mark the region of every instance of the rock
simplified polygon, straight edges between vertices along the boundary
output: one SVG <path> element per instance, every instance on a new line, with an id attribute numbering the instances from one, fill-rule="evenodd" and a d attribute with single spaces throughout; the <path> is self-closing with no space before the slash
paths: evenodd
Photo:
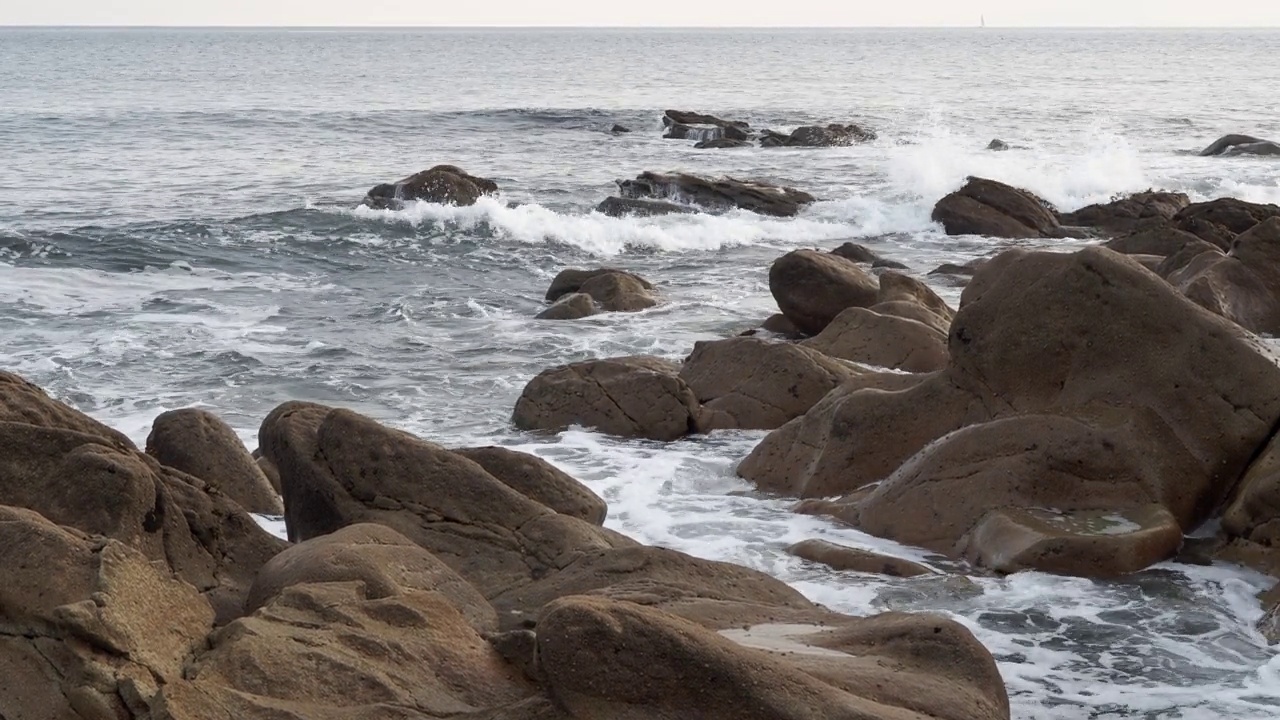
<path id="1" fill-rule="evenodd" d="M 854 262 L 861 263 L 872 264 L 883 259 L 880 256 L 863 245 L 852 242 L 846 242 L 838 247 L 830 251 L 830 253 Z"/>
<path id="2" fill-rule="evenodd" d="M 525 387 L 515 407 L 513 422 L 522 430 L 564 431 L 575 424 L 612 435 L 670 441 L 698 431 L 700 408 L 693 393 L 679 376 L 679 367 L 658 358 L 638 356 L 580 362 L 543 371 Z"/>
<path id="3" fill-rule="evenodd" d="M 866 307 L 875 304 L 879 289 L 877 280 L 850 261 L 838 256 L 813 250 L 797 250 L 786 254 L 773 263 L 769 272 L 770 289 L 782 313 L 804 333 L 818 334 L 841 312 L 850 307 Z"/>
<path id="4" fill-rule="evenodd" d="M 672 110 L 667 110 L 664 115 L 663 122 L 665 126 L 670 127 L 675 124 L 692 125 L 709 125 L 724 129 L 733 128 L 744 133 L 750 130 L 749 124 L 743 121 L 728 121 L 715 116 L 686 111 Z"/>
<path id="5" fill-rule="evenodd" d="M 1232 242 L 1236 236 L 1249 230 L 1264 220 L 1280 216 L 1280 205 L 1250 203 L 1232 198 L 1222 198 L 1204 203 L 1195 203 L 1186 207 L 1174 217 L 1173 223 L 1175 227 L 1216 245 L 1225 251 L 1230 250 Z"/>
<path id="6" fill-rule="evenodd" d="M 1233 497 L 1221 515 L 1222 529 L 1228 538 L 1240 538 L 1267 548 L 1280 548 L 1280 434 L 1272 438 L 1265 448 L 1250 465 L 1237 485 Z"/>
<path id="7" fill-rule="evenodd" d="M 942 225 L 947 235 L 979 235 L 1003 238 L 1055 238 L 1064 236 L 1055 211 L 1046 201 L 1030 193 L 993 180 L 971 177 L 961 189 L 946 196 L 936 204 L 931 218 Z"/>
<path id="8" fill-rule="evenodd" d="M 786 548 L 788 553 L 803 559 L 827 565 L 838 571 L 852 571 L 896 577 L 912 577 L 937 574 L 932 570 L 923 565 L 906 560 L 861 549 L 820 540 L 806 540 Z"/>
<path id="9" fill-rule="evenodd" d="M 669 124 L 662 138 L 669 139 L 692 140 L 699 142 L 712 142 L 726 139 L 726 128 L 713 125 L 697 125 L 678 123 Z"/>
<path id="10" fill-rule="evenodd" d="M 536 315 L 534 319 L 555 320 L 574 320 L 599 314 L 602 310 L 591 296 L 584 293 L 577 292 L 562 296 L 549 307 Z"/>
<path id="11" fill-rule="evenodd" d="M 1141 254 L 1167 256 L 1174 255 L 1189 243 L 1203 242 L 1197 237 L 1172 227 L 1162 226 L 1136 232 L 1107 241 L 1102 246 L 1119 253 L 1134 255 Z"/>
<path id="12" fill-rule="evenodd" d="M 992 151 L 1006 151 L 1010 149 L 1010 146 L 1005 142 L 999 139 L 993 139 L 985 149 Z"/>
<path id="13" fill-rule="evenodd" d="M 273 463 L 269 459 L 259 456 L 255 461 L 257 465 L 268 481 L 273 490 L 277 495 L 281 495 L 279 474 Z"/>
<path id="14" fill-rule="evenodd" d="M 549 605 L 537 624 L 537 654 L 550 696 L 576 718 L 656 718 L 695 717 L 704 720 L 800 720 L 805 717 L 838 720 L 884 720 L 912 718 L 946 720 L 984 720 L 1009 717 L 1008 702 L 996 665 L 966 629 L 938 616 L 880 616 L 834 629 L 766 624 L 717 633 L 672 615 L 629 603 L 577 596 Z"/>
<path id="15" fill-rule="evenodd" d="M 429 552 L 391 528 L 375 524 L 354 524 L 292 546 L 277 555 L 262 567 L 246 599 L 246 614 L 253 614 L 292 587 L 316 583 L 362 583 L 362 595 L 369 600 L 379 600 L 412 591 L 434 591 L 443 596 L 479 632 L 495 632 L 498 626 L 496 613 L 480 592 Z"/>
<path id="16" fill-rule="evenodd" d="M 653 290 L 652 284 L 635 274 L 616 268 L 599 268 L 590 270 L 568 269 L 562 270 L 553 280 L 545 296 L 547 302 L 554 302 L 569 294 L 582 292 L 583 285 L 593 279 L 607 275 L 620 275 L 627 276 L 644 290 Z"/>
<path id="17" fill-rule="evenodd" d="M 629 540 L 581 520 L 558 513 L 496 479 L 475 462 L 432 443 L 389 428 L 349 411 L 296 402 L 281 405 L 266 418 L 260 431 L 261 447 L 280 469 L 286 509 L 285 518 L 290 539 L 298 543 L 360 523 L 377 523 L 395 530 L 432 553 L 488 598 L 565 568 L 584 555 L 631 544 Z"/>
<path id="18" fill-rule="evenodd" d="M 688 202 L 713 211 L 724 211 L 737 208 L 769 216 L 787 217 L 796 215 L 802 207 L 815 201 L 814 196 L 795 189 L 758 181 L 745 181 L 727 177 L 716 179 L 681 173 L 663 174 L 646 172 L 631 180 L 618 181 L 620 195 L 627 199 L 655 199 Z"/>
<path id="19" fill-rule="evenodd" d="M 595 208 L 596 212 L 612 217 L 624 217 L 628 216 L 649 217 L 673 214 L 689 214 L 696 213 L 697 209 L 675 203 L 655 200 L 631 199 L 615 197 L 608 197 Z"/>
<path id="20" fill-rule="evenodd" d="M 462 206 L 474 205 L 482 195 L 497 193 L 497 184 L 490 180 L 473 176 L 453 165 L 439 165 L 403 179 L 393 184 L 379 185 L 370 190 L 364 201 L 365 205 L 378 209 L 388 208 L 397 210 L 405 201 L 421 201 Z"/>
<path id="21" fill-rule="evenodd" d="M 947 263 L 943 264 L 928 273 L 929 276 L 938 275 L 950 275 L 966 277 L 971 277 L 986 261 L 986 259 L 974 259 L 963 264 Z"/>
<path id="22" fill-rule="evenodd" d="M 156 418 L 147 441 L 146 452 L 163 464 L 199 478 L 250 512 L 272 515 L 283 514 L 283 503 L 262 471 L 232 429 L 214 414 L 194 407 L 166 412 Z"/>
<path id="23" fill-rule="evenodd" d="M 411 588 L 387 597 L 370 597 L 359 582 L 325 582 L 289 586 L 260 610 L 211 635 L 209 646 L 190 661 L 186 680 L 165 686 L 158 708 L 161 720 L 195 718 L 348 718 L 354 720 L 419 720 L 477 714 L 527 700 L 535 692 L 528 682 L 491 647 L 443 593 Z"/>
<path id="24" fill-rule="evenodd" d="M 611 312 L 636 312 L 657 305 L 659 300 L 650 292 L 653 286 L 648 282 L 630 273 L 609 272 L 596 275 L 585 280 L 578 289 L 578 293 L 587 295 L 597 302 L 603 310 Z"/>
<path id="25" fill-rule="evenodd" d="M 621 134 L 633 132 L 630 128 L 620 124 L 614 124 L 611 129 L 611 132 L 615 134 Z"/>
<path id="26" fill-rule="evenodd" d="M 784 134 L 773 131 L 766 131 L 760 140 L 763 147 L 824 147 L 845 146 L 874 140 L 878 137 L 875 132 L 853 124 L 842 125 L 833 123 L 826 126 L 802 126 L 794 130 L 789 134 Z"/>
<path id="27" fill-rule="evenodd" d="M 746 140 L 725 138 L 715 138 L 717 139 L 701 140 L 694 145 L 694 149 L 732 149 L 752 146 L 750 142 Z"/>
<path id="28" fill-rule="evenodd" d="M 1236 238 L 1229 253 L 1225 255 L 1204 254 L 1196 267 L 1169 276 L 1170 281 L 1190 299 L 1208 310 L 1225 317 L 1253 332 L 1272 335 L 1280 333 L 1280 217 L 1274 217 L 1258 224 Z"/>
<path id="29" fill-rule="evenodd" d="M 1225 136 L 1216 141 L 1202 151 L 1200 156 L 1274 155 L 1280 155 L 1280 144 L 1246 135 L 1233 134 Z"/>
<path id="30" fill-rule="evenodd" d="M 131 450 L 135 447 L 127 436 L 52 398 L 41 388 L 12 373 L 0 371 L 0 422 L 23 423 L 40 427 L 64 429 L 97 437 L 106 445 Z"/>
<path id="31" fill-rule="evenodd" d="M 1246 333 L 1189 302 L 1135 262 L 1104 249 L 1090 248 L 1071 254 L 1007 251 L 982 267 L 966 290 L 950 331 L 949 366 L 895 392 L 855 387 L 836 389 L 802 417 L 771 433 L 741 465 L 738 472 L 764 489 L 812 498 L 846 494 L 839 517 L 868 532 L 1009 571 L 1028 568 L 1101 577 L 1129 572 L 1173 555 L 1184 533 L 1200 525 L 1223 501 L 1280 419 L 1280 369 L 1265 348 Z M 1038 515 L 1036 508 L 1054 508 L 1059 518 Z M 1176 360 L 1168 355 L 1167 347 L 1180 348 Z"/>
<path id="32" fill-rule="evenodd" d="M 924 283 L 912 277 L 899 273 L 886 271 L 879 275 L 879 289 L 876 303 L 870 309 L 880 313 L 914 319 L 937 329 L 946 334 L 954 317 L 954 311 L 930 288 Z"/>
<path id="33" fill-rule="evenodd" d="M 796 327 L 794 323 L 781 313 L 777 313 L 766 319 L 761 325 L 761 329 L 770 332 L 790 338 L 803 337 L 803 333 Z"/>
<path id="34" fill-rule="evenodd" d="M 946 333 L 913 319 L 883 314 L 866 308 L 852 307 L 843 311 L 816 337 L 803 341 L 803 345 L 826 355 L 875 366 L 911 372 L 932 372 L 946 366 L 948 358 Z"/>
<path id="35" fill-rule="evenodd" d="M 1127 232 L 1164 225 L 1191 203 L 1185 193 L 1161 192 L 1151 190 L 1113 199 L 1108 203 L 1091 205 L 1070 213 L 1062 213 L 1059 219 L 1062 225 L 1094 227 L 1111 232 Z"/>
<path id="36" fill-rule="evenodd" d="M 116 540 L 167 566 L 174 574 L 201 591 L 214 606 L 220 624 L 240 615 L 244 595 L 259 567 L 286 545 L 262 529 L 241 506 L 194 477 L 162 465 L 153 458 L 110 438 L 56 427 L 40 427 L 24 423 L 0 422 L 0 504 L 34 510 L 56 524 Z M 48 417 L 62 416 L 70 427 L 87 427 L 90 422 L 65 406 Z"/>
<path id="37" fill-rule="evenodd" d="M 803 414 L 839 384 L 857 374 L 855 370 L 814 350 L 796 345 L 748 338 L 734 338 L 725 340 L 698 342 L 680 372 L 680 376 L 691 390 L 708 415 L 706 422 L 708 429 L 774 429 Z"/>
<path id="38" fill-rule="evenodd" d="M 560 514 L 578 518 L 594 525 L 603 525 L 607 512 L 606 502 L 580 482 L 537 456 L 500 447 L 457 448 L 454 452 L 479 464 L 485 471 L 504 484 Z"/>
<path id="39" fill-rule="evenodd" d="M 0 616 L 5 630 L 0 635 L 0 669 L 3 673 L 5 691 L 0 693 L 0 716 L 8 718 L 114 718 L 150 717 L 148 710 L 161 686 L 181 680 L 186 657 L 201 646 L 213 623 L 214 612 L 196 590 L 118 541 L 94 537 L 54 524 L 33 511 L 0 506 L 0 547 L 5 548 L 1 567 L 6 581 L 0 587 Z"/>
<path id="40" fill-rule="evenodd" d="M 1225 255 L 1217 245 L 1195 238 L 1194 242 L 1190 240 L 1175 253 L 1166 257 L 1156 269 L 1156 274 L 1167 280 L 1176 287 L 1181 283 L 1217 261 Z"/>

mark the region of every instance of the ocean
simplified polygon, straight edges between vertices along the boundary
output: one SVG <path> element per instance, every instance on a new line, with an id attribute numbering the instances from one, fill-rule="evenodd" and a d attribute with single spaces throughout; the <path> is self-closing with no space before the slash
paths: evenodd
<path id="1" fill-rule="evenodd" d="M 943 611 L 971 628 L 999 660 L 1017 719 L 1260 719 L 1280 716 L 1280 657 L 1252 627 L 1262 613 L 1254 594 L 1272 581 L 1238 567 L 1164 564 L 1123 580 L 1105 582 L 1030 573 L 963 583 L 876 577 L 826 570 L 785 555 L 782 548 L 801 539 L 824 538 L 950 567 L 920 552 L 790 511 L 791 501 L 758 495 L 732 472 L 764 433 L 725 432 L 673 443 L 618 440 L 580 429 L 548 437 L 515 431 L 508 420 L 523 385 L 545 367 L 588 358 L 645 353 L 682 360 L 696 341 L 737 335 L 776 311 L 766 283 L 769 262 L 787 250 L 857 241 L 923 275 L 942 262 L 963 262 L 1017 244 L 1069 250 L 1081 241 L 1006 241 L 947 237 L 928 219 L 933 203 L 974 174 L 1032 189 L 1064 210 L 1150 187 L 1187 192 L 1195 201 L 1228 196 L 1280 203 L 1280 162 L 1275 158 L 1200 158 L 1195 153 L 1227 132 L 1280 139 L 1280 31 L 1034 30 L 280 30 L 0 29 L 0 368 L 15 371 L 142 443 L 157 413 L 196 404 L 221 414 L 253 449 L 258 424 L 273 407 L 292 398 L 342 405 L 444 445 L 502 444 L 538 454 L 586 482 L 610 502 L 610 525 L 643 541 L 765 570 L 836 610 L 860 615 L 891 609 Z M 814 193 L 821 201 L 788 220 L 745 213 L 617 219 L 591 212 L 620 178 L 673 169 L 779 181 Z M 858 122 L 880 134 L 875 142 L 846 148 L 700 150 L 662 136 L 661 116 L 667 108 L 694 110 L 779 129 L 820 122 Z M 547 286 L 559 269 L 620 266 L 653 280 L 666 303 L 649 311 L 568 322 L 533 321 Z M 397 212 L 356 208 L 367 189 L 443 162 L 498 182 L 502 195 L 462 208 L 418 203 Z M 954 305 L 960 288 L 931 276 L 928 281 Z M 984 150 L 993 137 L 1014 146 L 1007 153 Z M 615 122 L 635 132 L 611 135 Z"/>

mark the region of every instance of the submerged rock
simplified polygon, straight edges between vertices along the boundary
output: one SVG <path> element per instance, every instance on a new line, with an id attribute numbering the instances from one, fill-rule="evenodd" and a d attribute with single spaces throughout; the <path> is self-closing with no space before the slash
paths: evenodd
<path id="1" fill-rule="evenodd" d="M 653 290 L 653 285 L 636 274 L 616 268 L 601 268 L 585 270 L 572 268 L 563 270 L 556 275 L 548 289 L 545 298 L 548 302 L 554 302 L 567 295 L 581 292 L 584 285 L 594 279 L 609 275 L 625 276 L 631 280 L 639 287 L 646 291 Z"/>
<path id="2" fill-rule="evenodd" d="M 694 146 L 695 149 L 732 149 L 752 146 L 750 142 L 746 140 L 725 138 L 718 138 L 716 139 L 699 141 Z"/>
<path id="3" fill-rule="evenodd" d="M 1200 156 L 1280 155 L 1280 143 L 1269 141 L 1246 135 L 1233 134 L 1222 137 L 1200 152 Z"/>
<path id="4" fill-rule="evenodd" d="M 743 132 L 749 132 L 750 128 L 749 124 L 743 121 L 731 121 L 722 119 L 716 116 L 687 111 L 673 110 L 666 110 L 663 119 L 664 125 L 669 127 L 676 124 L 687 125 L 708 125 L 723 128 L 734 128 Z"/>
<path id="5" fill-rule="evenodd" d="M 833 124 L 823 126 L 800 126 L 788 134 L 771 131 L 765 131 L 760 141 L 762 147 L 823 147 L 846 146 L 874 140 L 878 137 L 875 132 L 853 124 Z"/>
<path id="6" fill-rule="evenodd" d="M 1009 144 L 999 139 L 993 139 L 985 149 L 992 151 L 1006 151 L 1011 149 Z"/>
<path id="7" fill-rule="evenodd" d="M 603 311 L 591 296 L 580 292 L 576 292 L 560 297 L 552 305 L 535 315 L 535 319 L 550 320 L 574 320 L 599 314 Z"/>
<path id="8" fill-rule="evenodd" d="M 1138 570 L 1174 554 L 1184 532 L 1198 526 L 1225 498 L 1280 419 L 1280 369 L 1252 336 L 1181 297 L 1174 289 L 1131 260 L 1103 249 L 1091 248 L 1072 254 L 1008 251 L 982 266 L 967 289 L 950 330 L 948 367 L 894 393 L 839 388 L 802 417 L 770 434 L 742 464 L 738 472 L 764 489 L 813 498 L 846 494 L 839 516 L 868 532 L 1007 571 L 1027 568 L 1091 576 L 1109 576 Z M 1168 354 L 1168 347 L 1180 348 L 1175 362 Z"/>
<path id="9" fill-rule="evenodd" d="M 378 209 L 398 209 L 406 201 L 421 201 L 462 206 L 474 205 L 482 195 L 497 193 L 498 187 L 493 181 L 471 175 L 453 165 L 439 165 L 403 179 L 395 183 L 379 185 L 370 190 L 362 204 Z"/>
<path id="10" fill-rule="evenodd" d="M 630 198 L 608 197 L 595 208 L 597 212 L 612 217 L 623 217 L 628 216 L 647 217 L 674 214 L 690 214 L 698 212 L 695 208 L 675 203 L 656 200 L 649 200 Z"/>
<path id="11" fill-rule="evenodd" d="M 624 271 L 605 268 L 596 270 L 566 270 L 557 275 L 547 293 L 546 298 L 556 303 L 538 315 L 538 319 L 575 319 L 595 314 L 601 311 L 612 312 L 634 312 L 658 305 L 658 300 L 652 293 L 652 284 L 637 275 Z"/>
<path id="12" fill-rule="evenodd" d="M 615 134 L 623 134 L 633 132 L 630 128 L 620 124 L 614 124 L 611 129 L 611 132 Z"/>
<path id="13" fill-rule="evenodd" d="M 665 174 L 646 172 L 631 180 L 618 181 L 620 193 L 625 199 L 664 199 L 691 203 L 713 211 L 722 211 L 738 208 L 770 216 L 795 216 L 802 206 L 815 202 L 814 196 L 795 189 L 758 181 L 745 181 L 727 177 L 715 179 L 682 173 Z"/>
<path id="14" fill-rule="evenodd" d="M 932 219 L 941 224 L 948 235 L 980 235 L 1004 238 L 1056 238 L 1065 236 L 1053 207 L 1046 201 L 1028 192 L 993 180 L 971 177 L 961 189 L 946 196 L 937 203 L 932 214 Z"/>

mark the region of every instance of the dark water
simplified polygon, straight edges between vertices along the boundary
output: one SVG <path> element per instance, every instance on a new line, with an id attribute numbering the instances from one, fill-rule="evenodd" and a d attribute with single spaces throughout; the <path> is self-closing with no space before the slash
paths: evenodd
<path id="1" fill-rule="evenodd" d="M 1127 582 L 1104 584 L 1032 574 L 977 582 L 982 594 L 818 570 L 779 552 L 790 541 L 821 536 L 919 558 L 918 553 L 787 511 L 787 503 L 744 496 L 731 470 L 761 435 L 735 432 L 671 445 L 617 441 L 577 430 L 552 439 L 521 436 L 507 422 L 522 384 L 547 365 L 611 354 L 652 353 L 681 359 L 696 341 L 737 333 L 773 312 L 764 269 L 783 250 L 857 239 L 919 272 L 998 251 L 1005 242 L 944 238 L 927 218 L 933 202 L 974 173 L 1028 187 L 1067 209 L 1152 185 L 1209 197 L 1280 201 L 1280 163 L 1273 159 L 1204 159 L 1189 154 L 1229 131 L 1280 138 L 1280 32 L 1161 31 L 120 31 L 0 30 L 0 362 L 140 440 L 162 410 L 200 403 L 225 415 L 251 445 L 260 418 L 286 398 L 346 405 L 445 444 L 503 442 L 538 453 L 588 481 L 611 502 L 612 525 L 645 540 L 774 572 L 822 603 L 859 614 L 889 607 L 948 611 L 973 628 L 1001 660 L 1019 718 L 1271 718 L 1277 714 L 1280 663 L 1252 629 L 1262 579 L 1234 568 L 1160 568 Z M 589 212 L 624 176 L 671 169 L 781 180 L 823 199 L 789 221 L 736 214 L 620 221 Z M 873 144 L 840 149 L 699 151 L 659 136 L 663 108 L 703 110 L 783 129 L 810 122 L 856 121 L 880 132 Z M 532 322 L 549 279 L 564 266 L 623 265 L 655 281 L 668 303 L 645 313 L 564 323 Z M 441 162 L 497 180 L 504 193 L 468 209 L 421 204 L 393 213 L 353 209 L 365 190 Z M 1016 146 L 1004 154 L 982 150 L 993 136 Z M 611 136 L 614 122 L 636 132 Z"/>

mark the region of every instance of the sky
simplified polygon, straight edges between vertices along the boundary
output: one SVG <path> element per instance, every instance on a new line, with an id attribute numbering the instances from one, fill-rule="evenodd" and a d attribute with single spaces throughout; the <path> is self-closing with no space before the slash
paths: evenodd
<path id="1" fill-rule="evenodd" d="M 651 0 L 355 0 L 0 0 L 0 25 L 325 26 L 766 26 L 832 27 L 855 26 L 976 26 L 983 15 L 988 26 L 1186 27 L 1280 27 L 1280 0 L 888 0 L 694 0 L 674 3 Z"/>

